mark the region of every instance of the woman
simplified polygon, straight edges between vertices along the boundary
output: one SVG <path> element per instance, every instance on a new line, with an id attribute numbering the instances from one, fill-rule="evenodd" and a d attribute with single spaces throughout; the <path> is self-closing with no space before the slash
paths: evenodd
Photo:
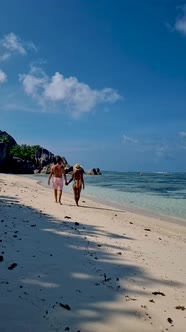
<path id="1" fill-rule="evenodd" d="M 73 166 L 73 171 L 71 179 L 67 182 L 67 185 L 74 180 L 73 186 L 74 196 L 75 201 L 77 206 L 78 206 L 79 198 L 80 200 L 80 195 L 82 187 L 85 188 L 85 186 L 83 176 L 83 170 L 80 165 L 81 164 L 77 164 Z"/>

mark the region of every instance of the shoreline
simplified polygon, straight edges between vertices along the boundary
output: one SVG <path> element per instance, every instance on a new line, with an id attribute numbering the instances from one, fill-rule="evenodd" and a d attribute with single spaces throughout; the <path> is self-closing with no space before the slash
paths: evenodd
<path id="1" fill-rule="evenodd" d="M 92 196 L 87 194 L 86 193 L 86 189 L 85 187 L 85 192 L 82 191 L 84 197 L 96 203 L 105 205 L 110 206 L 114 207 L 112 208 L 122 209 L 126 210 L 130 212 L 142 215 L 149 217 L 156 218 L 166 222 L 174 223 L 186 227 L 186 219 L 172 215 L 166 215 L 162 213 L 159 213 L 154 210 L 145 209 L 138 206 L 134 206 L 128 205 L 124 203 L 118 203 L 114 201 L 109 201 L 111 200 L 100 198 L 96 198 L 93 194 Z M 24 178 L 29 178 L 37 181 L 37 183 L 46 188 L 48 188 L 47 183 L 46 186 L 42 180 L 34 179 L 34 177 L 28 175 L 23 175 Z M 73 195 L 73 193 L 64 190 L 65 194 L 69 195 Z M 37 177 L 37 174 L 33 176 Z M 45 174 L 41 176 L 45 177 Z M 64 188 L 66 188 L 65 185 Z"/>
<path id="2" fill-rule="evenodd" d="M 163 221 L 177 224 L 181 226 L 185 226 L 186 228 L 186 220 L 183 219 L 178 217 L 164 215 L 159 213 L 157 213 L 154 211 L 145 210 L 145 209 L 135 206 L 133 207 L 128 205 L 124 203 L 122 204 L 114 202 L 112 202 L 108 200 L 100 199 L 96 199 L 96 197 L 90 196 L 85 194 L 84 197 L 87 197 L 87 199 L 91 200 L 96 203 L 105 205 L 110 206 L 114 207 L 113 208 L 126 210 L 129 212 L 152 218 L 157 218 Z M 68 194 L 70 193 L 65 193 Z"/>
<path id="3" fill-rule="evenodd" d="M 109 205 L 99 204 L 86 196 L 82 190 L 80 207 L 75 206 L 72 194 L 64 193 L 62 197 L 63 206 L 53 202 L 53 190 L 37 183 L 36 179 L 14 175 L 0 174 L 0 244 L 1 248 L 0 255 L 4 257 L 0 264 L 1 273 L 0 278 L 0 307 L 2 316 L 0 324 L 0 329 L 4 332 L 33 332 L 65 331 L 98 332 L 131 332 L 140 331 L 153 332 L 170 330 L 174 332 L 185 332 L 186 311 L 177 309 L 175 307 L 186 307 L 186 287 L 185 278 L 186 264 L 185 260 L 186 246 L 186 230 L 184 226 L 141 214 Z M 9 269 L 13 263 L 17 264 L 13 269 Z"/>
<path id="4" fill-rule="evenodd" d="M 181 218 L 170 215 L 166 215 L 152 211 L 147 210 L 149 209 L 144 209 L 137 206 L 131 206 L 124 203 L 122 204 L 111 201 L 107 200 L 109 199 L 97 198 L 95 196 L 87 195 L 86 192 L 86 188 L 84 193 L 82 190 L 82 192 L 84 197 L 89 200 L 101 205 L 112 206 L 112 207 L 117 209 L 126 210 L 129 212 L 152 218 L 157 218 L 163 221 L 168 222 L 182 226 L 186 226 L 186 219 Z M 45 187 L 46 188 L 48 188 L 48 186 L 44 184 L 41 180 L 36 180 L 38 184 Z M 66 195 L 72 195 L 73 197 L 73 192 L 68 192 L 64 191 Z M 27 177 L 30 178 L 32 177 Z"/>

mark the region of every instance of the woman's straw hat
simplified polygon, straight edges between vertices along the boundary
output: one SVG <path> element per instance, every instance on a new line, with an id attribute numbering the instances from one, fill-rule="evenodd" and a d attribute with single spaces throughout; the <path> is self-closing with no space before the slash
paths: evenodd
<path id="1" fill-rule="evenodd" d="M 76 164 L 73 166 L 74 170 L 80 170 L 81 169 L 81 165 L 80 164 Z"/>

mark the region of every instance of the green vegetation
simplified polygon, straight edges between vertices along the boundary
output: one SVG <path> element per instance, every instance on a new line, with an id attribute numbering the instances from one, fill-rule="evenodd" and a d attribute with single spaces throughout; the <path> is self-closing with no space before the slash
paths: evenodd
<path id="1" fill-rule="evenodd" d="M 12 145 L 12 141 L 11 137 L 7 134 L 2 134 L 0 137 L 0 142 L 4 143 L 10 148 Z"/>
<path id="2" fill-rule="evenodd" d="M 8 149 L 9 153 L 16 157 L 20 158 L 24 160 L 34 161 L 36 152 L 40 147 L 39 145 L 29 146 L 31 145 L 24 145 L 26 144 L 20 145 L 16 144 L 16 141 L 9 135 L 5 132 L 0 131 L 0 142 L 5 143 L 8 147 Z"/>
<path id="3" fill-rule="evenodd" d="M 31 146 L 29 145 L 19 145 L 17 144 L 11 147 L 10 148 L 10 152 L 14 157 L 18 157 L 24 160 L 34 161 L 36 151 L 41 147 L 38 145 Z"/>

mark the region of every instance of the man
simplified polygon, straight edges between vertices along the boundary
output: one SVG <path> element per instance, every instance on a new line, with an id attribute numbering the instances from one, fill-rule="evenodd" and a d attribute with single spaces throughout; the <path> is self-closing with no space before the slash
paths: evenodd
<path id="1" fill-rule="evenodd" d="M 57 164 L 51 167 L 51 171 L 48 180 L 48 185 L 50 185 L 50 181 L 53 175 L 53 185 L 55 201 L 57 203 L 59 202 L 60 205 L 62 205 L 61 201 L 63 185 L 63 175 L 64 177 L 66 186 L 67 184 L 67 180 L 64 167 L 62 163 L 62 158 L 58 156 L 56 159 Z M 57 195 L 58 189 L 59 187 L 59 200 L 57 200 Z"/>

